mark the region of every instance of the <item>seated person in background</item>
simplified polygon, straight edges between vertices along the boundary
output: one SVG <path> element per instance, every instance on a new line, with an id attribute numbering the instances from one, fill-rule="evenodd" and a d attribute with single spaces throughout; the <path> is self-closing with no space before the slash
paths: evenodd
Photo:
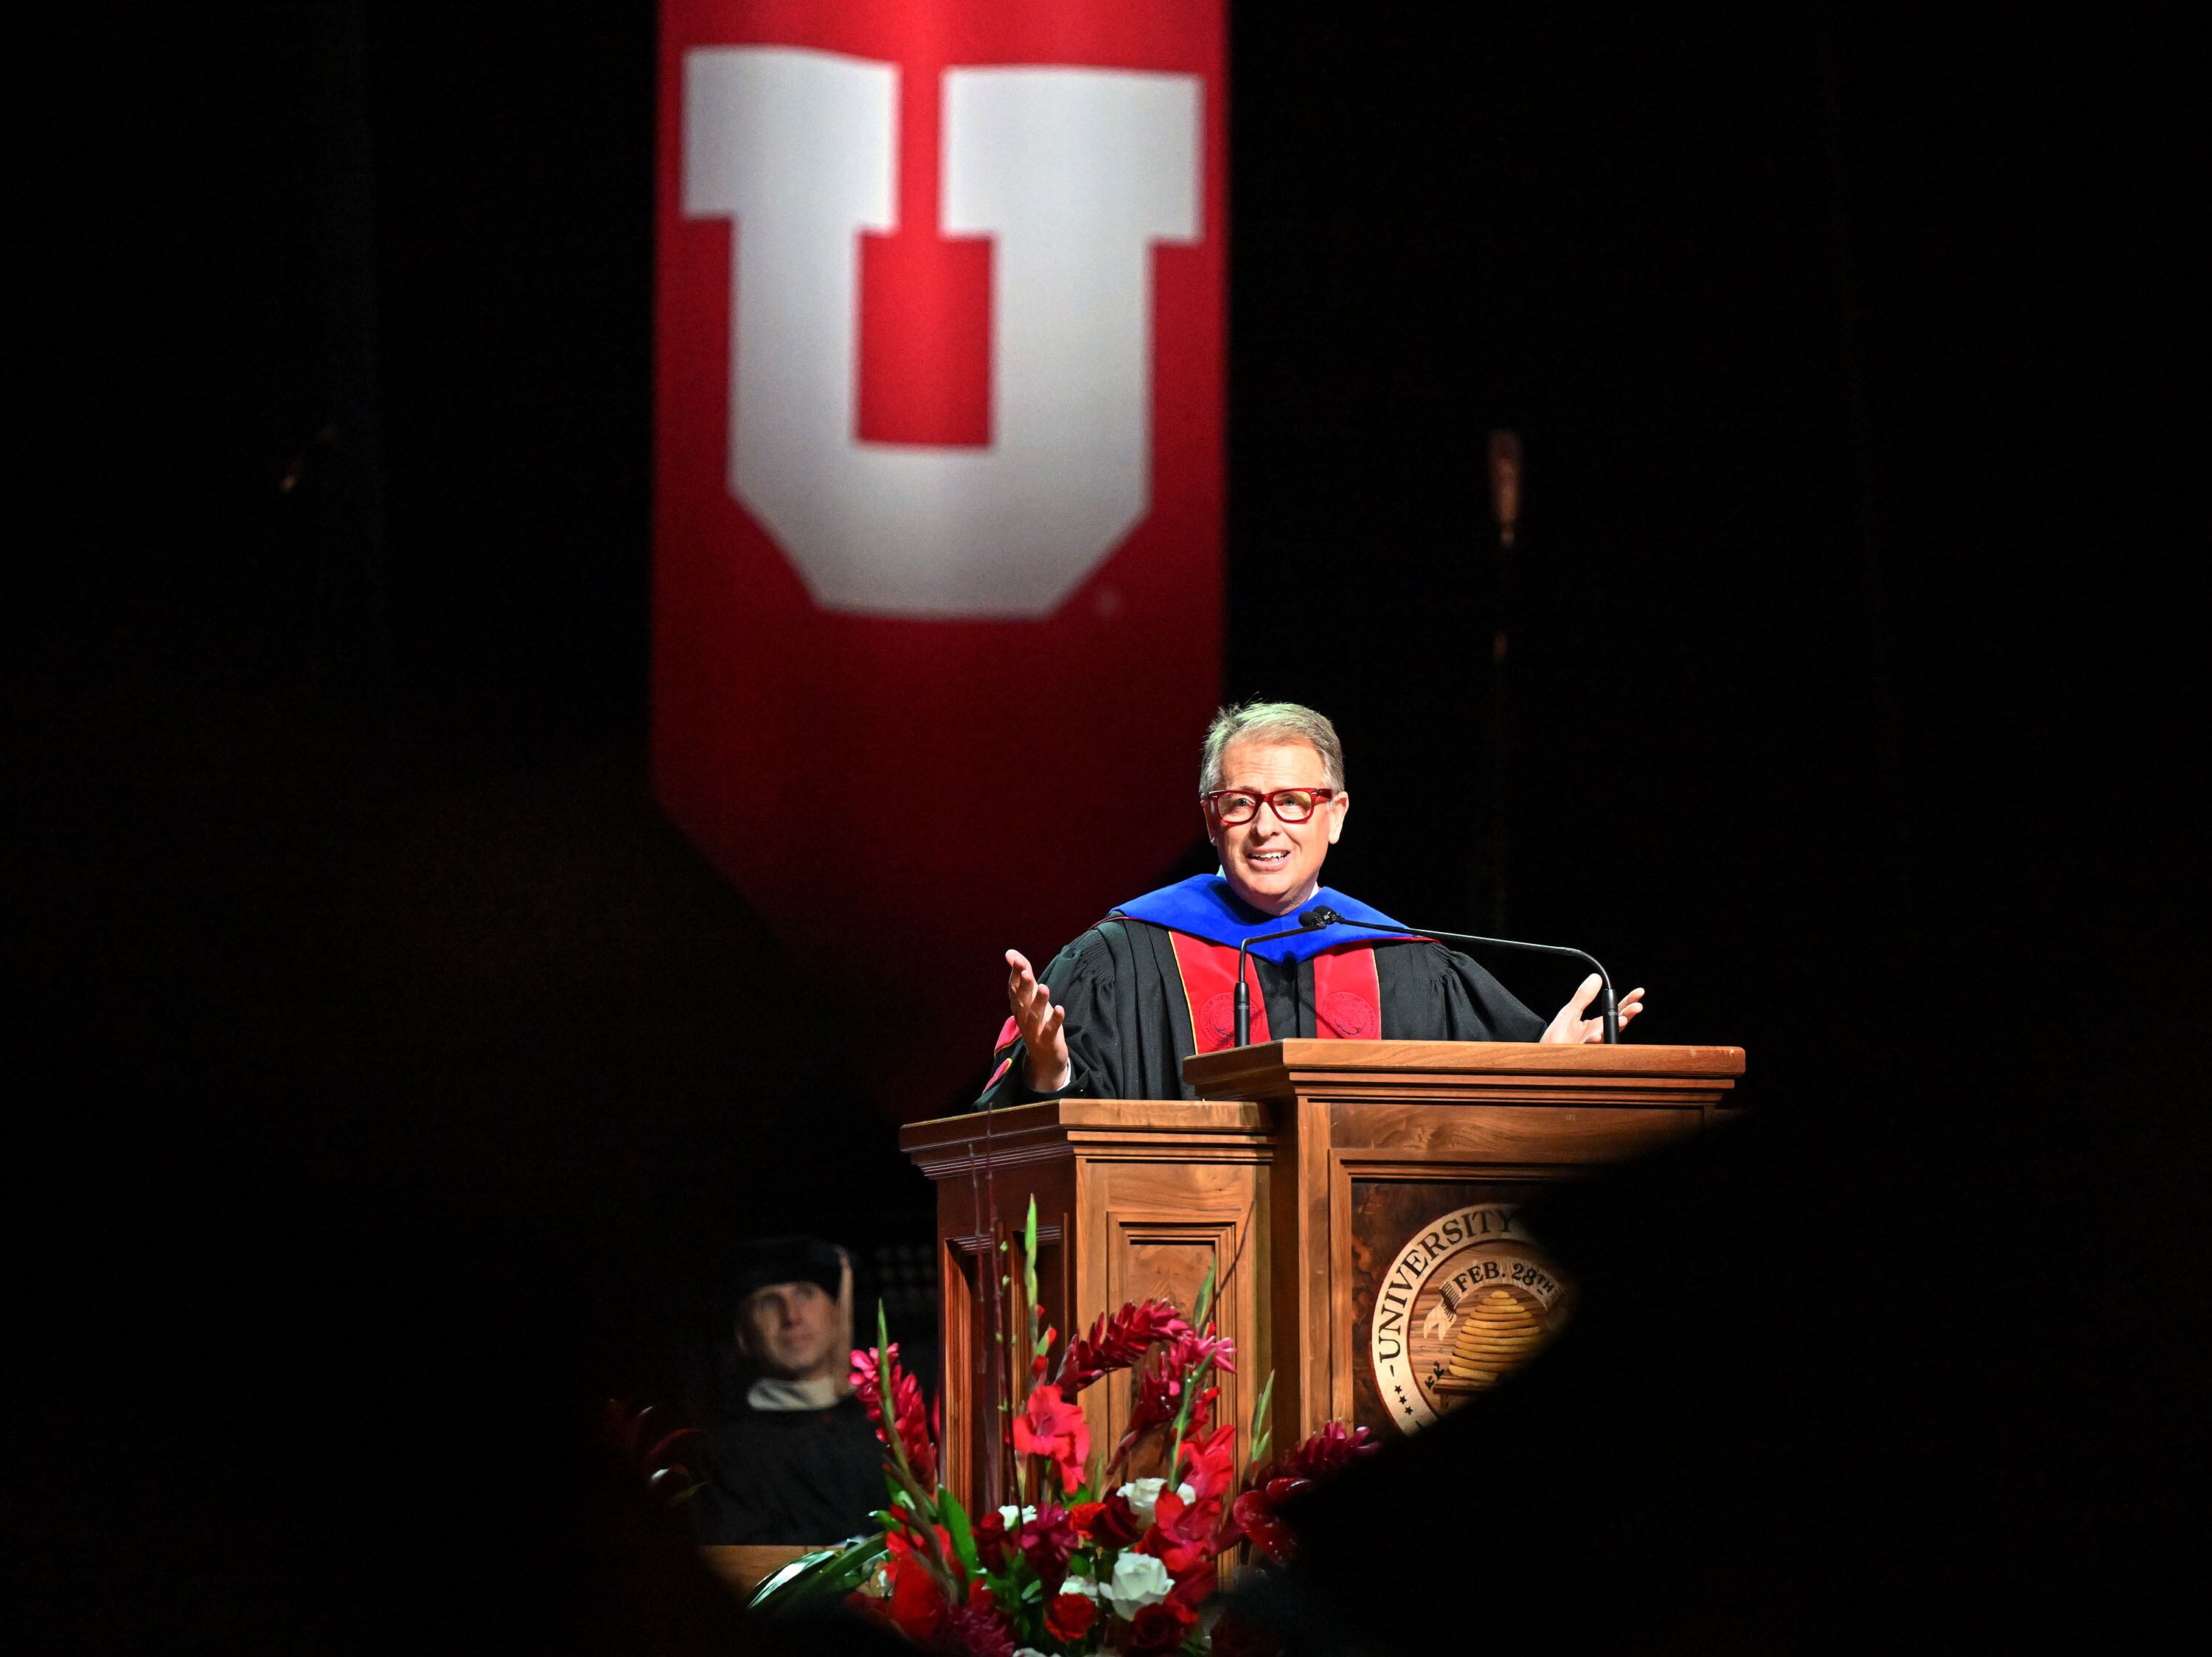
<path id="1" fill-rule="evenodd" d="M 735 1280 L 737 1368 L 725 1380 L 708 1426 L 705 1481 L 691 1501 L 702 1544 L 830 1543 L 865 1532 L 886 1499 L 880 1444 L 848 1380 L 852 1322 L 849 1264 L 842 1250 L 814 1237 L 790 1236 L 750 1241 L 740 1252 Z"/>
<path id="2" fill-rule="evenodd" d="M 1008 950 L 1010 1016 L 999 1038 L 995 1069 L 977 1105 L 985 1108 L 1069 1094 L 1097 1098 L 1194 1098 L 1181 1075 L 1183 1057 L 1231 1046 L 1237 946 L 1249 937 L 1281 931 L 1298 911 L 1321 900 L 1349 920 L 1394 924 L 1381 912 L 1320 884 L 1321 868 L 1349 813 L 1341 741 L 1326 716 L 1298 704 L 1250 703 L 1218 713 L 1203 748 L 1200 806 L 1221 871 L 1163 888 L 1117 908 L 1064 948 L 1039 977 L 1019 951 Z M 1285 1038 L 1592 1042 L 1602 1039 L 1601 1020 L 1584 1016 L 1601 986 L 1593 973 L 1547 1025 L 1474 961 L 1431 941 L 1330 925 L 1251 951 L 1251 1041 Z M 1640 1011 L 1644 991 L 1632 989 L 1618 1004 L 1623 1027 Z"/>

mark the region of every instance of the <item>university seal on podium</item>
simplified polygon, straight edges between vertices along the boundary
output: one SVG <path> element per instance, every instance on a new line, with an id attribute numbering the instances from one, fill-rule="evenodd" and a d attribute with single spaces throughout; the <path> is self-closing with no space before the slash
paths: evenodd
<path id="1" fill-rule="evenodd" d="M 1370 1358 L 1380 1397 L 1395 1425 L 1407 1433 L 1430 1423 L 1526 1361 L 1565 1319 L 1568 1296 L 1563 1275 L 1516 1220 L 1513 1206 L 1487 1203 L 1455 1209 L 1417 1229 L 1378 1282 L 1370 1329 Z"/>

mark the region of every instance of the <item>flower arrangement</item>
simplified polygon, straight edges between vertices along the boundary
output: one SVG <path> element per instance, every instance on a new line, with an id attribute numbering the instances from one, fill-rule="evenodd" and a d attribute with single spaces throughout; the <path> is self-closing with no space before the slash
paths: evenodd
<path id="1" fill-rule="evenodd" d="M 1366 1430 L 1333 1422 L 1289 1453 L 1268 1458 L 1271 1376 L 1254 1410 L 1251 1458 L 1240 1472 L 1235 1456 L 1236 1423 L 1216 1422 L 1219 1372 L 1235 1372 L 1235 1344 L 1210 1322 L 1214 1284 L 1210 1272 L 1189 1317 L 1164 1298 L 1127 1303 L 1051 1358 L 1059 1331 L 1042 1326 L 1036 1303 L 1035 1203 L 1021 1238 L 1020 1299 L 1009 1321 L 1026 1324 L 1026 1362 L 1006 1381 L 1003 1471 L 1011 1473 L 1012 1497 L 971 1515 L 939 1479 L 939 1459 L 917 1380 L 902 1369 L 878 1309 L 877 1345 L 852 1354 L 854 1383 L 884 1446 L 889 1506 L 876 1515 L 884 1529 L 793 1563 L 756 1593 L 755 1607 L 775 1611 L 839 1594 L 927 1649 L 960 1657 L 1151 1657 L 1261 1648 L 1224 1618 L 1210 1625 L 1200 1617 L 1224 1556 L 1241 1547 L 1280 1563 L 1297 1545 L 1279 1510 L 1291 1494 L 1377 1448 Z M 1135 1377 L 1129 1423 L 1109 1453 L 1094 1444 L 1078 1398 L 1104 1376 L 1127 1370 Z M 1163 1476 L 1129 1477 L 1140 1449 L 1164 1443 Z"/>

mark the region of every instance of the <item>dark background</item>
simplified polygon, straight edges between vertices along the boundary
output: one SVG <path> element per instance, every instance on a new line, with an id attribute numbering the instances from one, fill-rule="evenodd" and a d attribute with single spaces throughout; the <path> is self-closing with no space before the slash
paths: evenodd
<path id="1" fill-rule="evenodd" d="M 850 985 L 808 983 L 651 803 L 645 775 L 653 26 L 650 9 L 296 4 L 83 22 L 40 37 L 20 379 L 27 407 L 6 605 L 9 938 L 19 1567 L 116 1639 L 373 1641 L 452 1596 L 477 1629 L 523 1614 L 492 1589 L 583 1545 L 595 1400 L 677 1398 L 729 1238 L 804 1225 L 867 1249 L 927 1234 L 927 1199 L 859 1087 Z M 2202 533 L 2148 504 L 2167 469 L 2174 340 L 2149 291 L 2170 239 L 2159 163 L 2180 135 L 2153 39 L 2121 46 L 1960 12 L 1789 7 L 1571 21 L 1501 6 L 1302 22 L 1245 6 L 1233 34 L 1230 639 L 1223 691 L 1308 700 L 1340 722 L 1360 805 L 1331 880 L 1414 920 L 1582 941 L 1653 996 L 1641 1039 L 1744 1045 L 1749 1100 L 1871 1182 L 1889 1165 L 1865 1149 L 1898 1124 L 1992 1250 L 2018 1215 L 1973 1205 L 2006 1182 L 2133 1224 L 2166 1267 L 2204 972 L 2190 963 L 2200 835 L 2179 801 L 2203 768 L 2191 622 Z M 1527 442 L 1527 500 L 1509 601 L 1492 564 L 1482 450 L 1499 424 Z M 1494 770 L 1490 635 L 1510 633 L 1509 758 Z M 1567 984 L 1516 965 L 1507 980 L 1547 1008 Z M 1489 857 L 1504 822 L 1504 914 Z"/>

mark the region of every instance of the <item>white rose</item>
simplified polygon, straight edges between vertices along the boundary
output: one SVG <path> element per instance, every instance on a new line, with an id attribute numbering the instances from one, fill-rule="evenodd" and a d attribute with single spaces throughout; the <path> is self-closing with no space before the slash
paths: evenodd
<path id="1" fill-rule="evenodd" d="M 1095 1602 L 1099 1599 L 1099 1587 L 1095 1579 L 1085 1575 L 1071 1573 L 1063 1581 L 1060 1593 L 1079 1594 Z"/>
<path id="2" fill-rule="evenodd" d="M 1126 1483 L 1115 1493 L 1127 1499 L 1139 1525 L 1149 1526 L 1154 1521 L 1158 1499 L 1167 1481 L 1161 1477 L 1149 1477 Z M 1194 1500 L 1195 1493 L 1190 1483 L 1185 1483 L 1177 1486 L 1176 1493 L 1186 1503 Z"/>
<path id="3" fill-rule="evenodd" d="M 1012 1657 L 1046 1657 L 1046 1654 L 1033 1648 L 1024 1646 L 1015 1648 Z"/>
<path id="4" fill-rule="evenodd" d="M 1008 1532 L 1016 1532 L 1024 1525 L 1036 1519 L 1037 1510 L 1034 1506 L 1017 1507 L 1010 1504 L 1000 1507 L 997 1510 Z"/>
<path id="5" fill-rule="evenodd" d="M 1153 1521 L 1158 1496 L 1166 1483 L 1163 1477 L 1148 1477 L 1126 1483 L 1116 1492 L 1127 1501 L 1139 1525 L 1148 1526 Z"/>
<path id="6" fill-rule="evenodd" d="M 1132 1618 L 1141 1607 L 1164 1600 L 1174 1584 L 1164 1564 L 1154 1556 L 1125 1551 L 1117 1557 L 1111 1582 L 1102 1590 L 1104 1601 L 1118 1617 Z"/>

